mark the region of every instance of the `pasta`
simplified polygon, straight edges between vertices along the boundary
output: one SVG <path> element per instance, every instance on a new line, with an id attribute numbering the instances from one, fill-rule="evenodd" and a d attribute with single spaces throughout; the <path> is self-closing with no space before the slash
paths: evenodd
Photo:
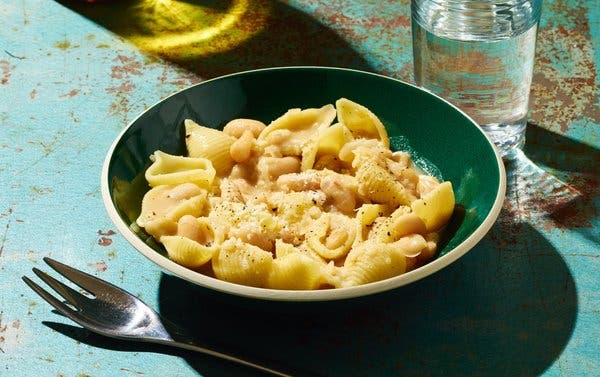
<path id="1" fill-rule="evenodd" d="M 452 216 L 455 200 L 451 182 L 442 182 L 418 170 L 407 153 L 390 150 L 387 132 L 381 121 L 368 108 L 342 97 L 335 103 L 318 108 L 292 109 L 267 125 L 254 119 L 233 119 L 221 131 L 205 127 L 190 120 L 185 121 L 187 156 L 174 156 L 158 150 L 150 157 L 152 162 L 145 175 L 151 189 L 145 194 L 137 224 L 164 246 L 169 257 L 178 264 L 232 283 L 286 290 L 307 290 L 351 287 L 397 276 L 425 264 L 435 257 L 440 234 Z"/>
<path id="2" fill-rule="evenodd" d="M 231 169 L 234 163 L 230 155 L 230 149 L 232 145 L 237 139 L 234 137 L 217 130 L 201 126 L 189 119 L 184 120 L 186 141 L 186 145 L 189 157 L 200 157 L 210 160 L 217 174 L 222 175 L 227 174 Z"/>

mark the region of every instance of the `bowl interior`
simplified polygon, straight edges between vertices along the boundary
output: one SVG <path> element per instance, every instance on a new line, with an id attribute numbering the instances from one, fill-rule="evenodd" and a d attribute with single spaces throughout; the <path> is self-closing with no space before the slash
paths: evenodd
<path id="1" fill-rule="evenodd" d="M 197 283 L 236 294 L 278 299 L 325 299 L 356 296 L 388 289 L 419 279 L 447 265 L 470 249 L 489 229 L 497 216 L 503 199 L 505 180 L 501 160 L 484 134 L 468 117 L 444 100 L 411 85 L 386 77 L 352 70 L 317 67 L 287 67 L 244 72 L 207 81 L 174 94 L 144 112 L 125 129 L 114 143 L 105 162 L 102 185 L 105 202 L 109 215 L 126 238 L 142 253 L 169 271 Z M 148 187 L 143 175 L 149 163 L 148 156 L 158 149 L 173 154 L 185 154 L 183 119 L 190 118 L 203 125 L 220 129 L 231 119 L 241 117 L 257 119 L 268 123 L 292 108 L 320 107 L 334 102 L 342 96 L 365 106 L 378 116 L 387 128 L 393 149 L 408 150 L 426 172 L 453 183 L 457 205 L 448 236 L 437 259 L 426 266 L 388 281 L 374 283 L 367 289 L 359 287 L 347 288 L 350 292 L 341 293 L 339 289 L 314 292 L 265 292 L 271 290 L 239 286 L 203 276 L 176 265 L 165 257 L 162 247 L 140 233 L 133 232 L 128 227 L 139 214 L 141 199 Z"/>

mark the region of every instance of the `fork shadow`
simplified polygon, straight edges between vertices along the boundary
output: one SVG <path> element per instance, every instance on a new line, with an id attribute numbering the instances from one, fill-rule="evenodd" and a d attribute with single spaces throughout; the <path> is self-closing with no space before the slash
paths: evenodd
<path id="1" fill-rule="evenodd" d="M 237 71 L 275 66 L 306 65 L 338 66 L 373 71 L 372 65 L 337 33 L 309 15 L 281 1 L 271 0 L 248 1 L 232 0 L 177 0 L 158 8 L 164 2 L 147 0 L 127 0 L 89 3 L 84 1 L 54 0 L 59 4 L 91 20 L 123 38 L 148 54 L 176 64 L 206 79 Z"/>
<path id="2" fill-rule="evenodd" d="M 53 330 L 71 338 L 79 342 L 92 346 L 118 352 L 148 352 L 164 354 L 182 358 L 186 360 L 192 360 L 191 365 L 199 365 L 194 369 L 201 370 L 203 376 L 225 377 L 233 375 L 240 376 L 257 376 L 262 375 L 233 364 L 229 364 L 224 368 L 224 363 L 212 357 L 201 354 L 195 352 L 164 345 L 128 341 L 115 339 L 102 336 L 80 327 L 59 322 L 43 321 L 43 324 Z"/>

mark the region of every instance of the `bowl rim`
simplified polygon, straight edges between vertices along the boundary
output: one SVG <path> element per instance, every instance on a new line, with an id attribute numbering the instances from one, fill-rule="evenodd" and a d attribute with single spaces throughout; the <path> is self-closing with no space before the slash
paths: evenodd
<path id="1" fill-rule="evenodd" d="M 323 66 L 304 66 L 301 65 L 263 68 L 241 71 L 208 79 L 181 89 L 158 101 L 136 116 L 115 138 L 105 156 L 101 174 L 101 194 L 104 206 L 111 220 L 130 245 L 164 271 L 206 288 L 233 295 L 260 300 L 302 302 L 343 300 L 371 295 L 394 289 L 420 280 L 448 266 L 471 250 L 488 232 L 494 224 L 502 209 L 506 190 L 506 172 L 500 153 L 490 138 L 469 115 L 448 101 L 426 89 L 386 75 L 348 68 Z M 445 254 L 416 269 L 400 275 L 383 280 L 357 286 L 322 290 L 280 290 L 247 286 L 229 282 L 205 275 L 177 264 L 150 247 L 133 232 L 120 216 L 112 200 L 108 178 L 109 168 L 115 149 L 129 129 L 145 113 L 169 98 L 193 87 L 215 81 L 256 72 L 288 70 L 316 70 L 347 71 L 392 80 L 425 92 L 441 100 L 465 116 L 485 138 L 495 155 L 499 174 L 499 184 L 497 193 L 490 211 L 479 226 L 463 241 Z"/>

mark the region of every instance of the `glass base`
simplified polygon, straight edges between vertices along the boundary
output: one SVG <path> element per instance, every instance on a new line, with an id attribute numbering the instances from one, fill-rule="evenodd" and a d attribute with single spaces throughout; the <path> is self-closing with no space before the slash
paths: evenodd
<path id="1" fill-rule="evenodd" d="M 514 123 L 504 123 L 500 124 L 496 123 L 481 125 L 481 127 L 492 140 L 502 156 L 506 156 L 516 149 L 521 149 L 525 142 L 525 138 L 526 120 L 524 119 Z"/>

